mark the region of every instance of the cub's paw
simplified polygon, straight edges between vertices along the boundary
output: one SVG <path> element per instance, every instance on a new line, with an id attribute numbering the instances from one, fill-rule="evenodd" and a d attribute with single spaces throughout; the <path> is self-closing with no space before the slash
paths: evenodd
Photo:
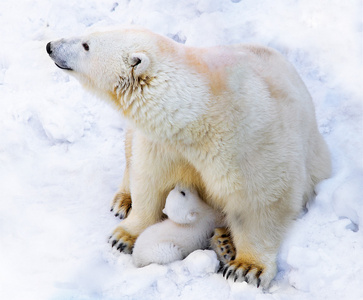
<path id="1" fill-rule="evenodd" d="M 114 231 L 112 236 L 109 238 L 109 242 L 113 248 L 119 251 L 127 254 L 131 254 L 137 237 L 130 234 L 125 230 L 121 227 L 117 227 Z"/>
<path id="2" fill-rule="evenodd" d="M 222 266 L 235 259 L 236 251 L 233 243 L 232 238 L 228 229 L 223 227 L 224 228 L 216 228 L 214 232 L 214 234 L 211 239 L 211 248 L 216 252 L 217 256 L 220 261 Z"/>
<path id="3" fill-rule="evenodd" d="M 226 279 L 230 277 L 234 279 L 234 281 L 245 281 L 250 284 L 257 285 L 258 288 L 260 285 L 264 288 L 268 288 L 269 285 L 276 273 L 276 268 L 266 268 L 266 266 L 258 262 L 253 256 L 247 255 L 238 255 L 237 258 L 228 263 L 223 267 L 221 271 Z"/>
<path id="4" fill-rule="evenodd" d="M 124 219 L 127 217 L 131 210 L 132 205 L 131 196 L 129 193 L 124 193 L 120 192 L 115 195 L 115 196 L 113 200 L 111 210 L 115 215 L 115 216 L 121 218 L 119 219 Z"/>

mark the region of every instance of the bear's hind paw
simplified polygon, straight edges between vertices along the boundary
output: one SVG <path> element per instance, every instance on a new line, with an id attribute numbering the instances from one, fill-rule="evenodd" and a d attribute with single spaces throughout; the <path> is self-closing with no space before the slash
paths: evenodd
<path id="1" fill-rule="evenodd" d="M 258 287 L 268 288 L 268 287 L 276 272 L 273 267 L 269 268 L 257 262 L 253 259 L 246 257 L 242 257 L 240 256 L 225 265 L 221 270 L 221 271 L 226 279 L 233 278 L 235 282 L 237 281 L 241 282 L 245 281 L 250 284 L 255 285 Z"/>
<path id="2" fill-rule="evenodd" d="M 236 252 L 229 230 L 226 228 L 216 228 L 214 232 L 214 234 L 211 239 L 211 247 L 216 253 L 220 261 L 222 266 L 223 266 L 232 260 L 234 260 Z"/>

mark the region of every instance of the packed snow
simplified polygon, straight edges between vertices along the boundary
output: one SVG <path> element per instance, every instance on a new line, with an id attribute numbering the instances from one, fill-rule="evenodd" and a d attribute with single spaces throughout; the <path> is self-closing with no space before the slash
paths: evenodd
<path id="1" fill-rule="evenodd" d="M 358 0 L 306 0 L 302 1 L 270 0 L 173 0 L 85 0 L 21 1 L 1 0 L 0 8 L 0 299 L 56 300 L 77 299 L 290 299 L 363 299 L 363 130 L 362 2 Z M 330 148 L 333 166 L 332 177 L 318 185 L 316 198 L 294 223 L 280 250 L 278 258 L 279 272 L 268 290 L 225 279 L 217 273 L 218 263 L 215 253 L 210 250 L 197 250 L 184 259 L 165 266 L 153 264 L 143 268 L 133 267 L 131 256 L 112 250 L 106 240 L 119 221 L 110 212 L 111 201 L 121 181 L 125 164 L 123 146 L 125 122 L 112 107 L 86 92 L 77 81 L 55 66 L 44 49 L 50 40 L 96 31 L 100 27 L 138 24 L 187 45 L 200 46 L 246 42 L 258 43 L 278 49 L 294 64 L 310 91 L 314 100 L 319 127 Z"/>

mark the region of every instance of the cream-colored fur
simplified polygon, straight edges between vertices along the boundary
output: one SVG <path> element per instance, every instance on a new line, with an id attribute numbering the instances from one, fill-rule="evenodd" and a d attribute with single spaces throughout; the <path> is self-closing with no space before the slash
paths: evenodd
<path id="1" fill-rule="evenodd" d="M 112 101 L 130 123 L 130 153 L 121 192 L 131 192 L 132 210 L 128 217 L 120 223 L 113 236 L 114 242 L 124 243 L 130 251 L 133 244 L 127 242 L 136 238 L 144 229 L 160 220 L 167 194 L 177 183 L 196 188 L 204 200 L 215 208 L 225 213 L 237 253 L 236 259 L 229 264 L 229 271 L 252 282 L 260 281 L 266 288 L 276 273 L 276 255 L 287 227 L 313 193 L 315 184 L 330 175 L 330 159 L 328 150 L 317 128 L 312 100 L 305 86 L 292 66 L 277 52 L 268 48 L 252 45 L 221 46 L 208 48 L 191 48 L 146 30 L 134 29 L 124 29 L 119 31 L 98 33 L 83 37 L 53 42 L 49 46 L 50 55 L 59 67 L 69 69 L 86 87 Z"/>

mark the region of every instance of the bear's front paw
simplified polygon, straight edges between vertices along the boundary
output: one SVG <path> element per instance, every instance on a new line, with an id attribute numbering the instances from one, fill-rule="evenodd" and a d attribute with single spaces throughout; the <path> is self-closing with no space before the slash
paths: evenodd
<path id="1" fill-rule="evenodd" d="M 110 237 L 109 241 L 110 245 L 119 251 L 127 254 L 131 254 L 137 237 L 130 234 L 125 230 L 121 227 L 117 227 L 114 231 L 112 236 Z"/>
<path id="2" fill-rule="evenodd" d="M 217 228 L 214 230 L 214 234 L 211 239 L 211 248 L 216 252 L 217 256 L 220 261 L 222 266 L 231 261 L 232 260 L 234 260 L 236 251 L 229 231 L 227 228 L 224 228 L 220 227 L 222 228 Z"/>
<path id="3" fill-rule="evenodd" d="M 226 264 L 221 270 L 225 278 L 228 279 L 229 277 L 234 278 L 234 281 L 246 281 L 247 283 L 257 285 L 258 288 L 260 285 L 264 288 L 268 288 L 268 287 L 276 272 L 274 268 L 268 268 L 264 265 L 256 261 L 252 256 L 246 255 L 238 255 L 237 258 Z"/>
<path id="4" fill-rule="evenodd" d="M 131 211 L 132 203 L 131 199 L 131 195 L 128 193 L 118 192 L 115 196 L 113 200 L 111 210 L 115 215 L 115 216 L 120 218 L 121 219 L 125 219 Z"/>

